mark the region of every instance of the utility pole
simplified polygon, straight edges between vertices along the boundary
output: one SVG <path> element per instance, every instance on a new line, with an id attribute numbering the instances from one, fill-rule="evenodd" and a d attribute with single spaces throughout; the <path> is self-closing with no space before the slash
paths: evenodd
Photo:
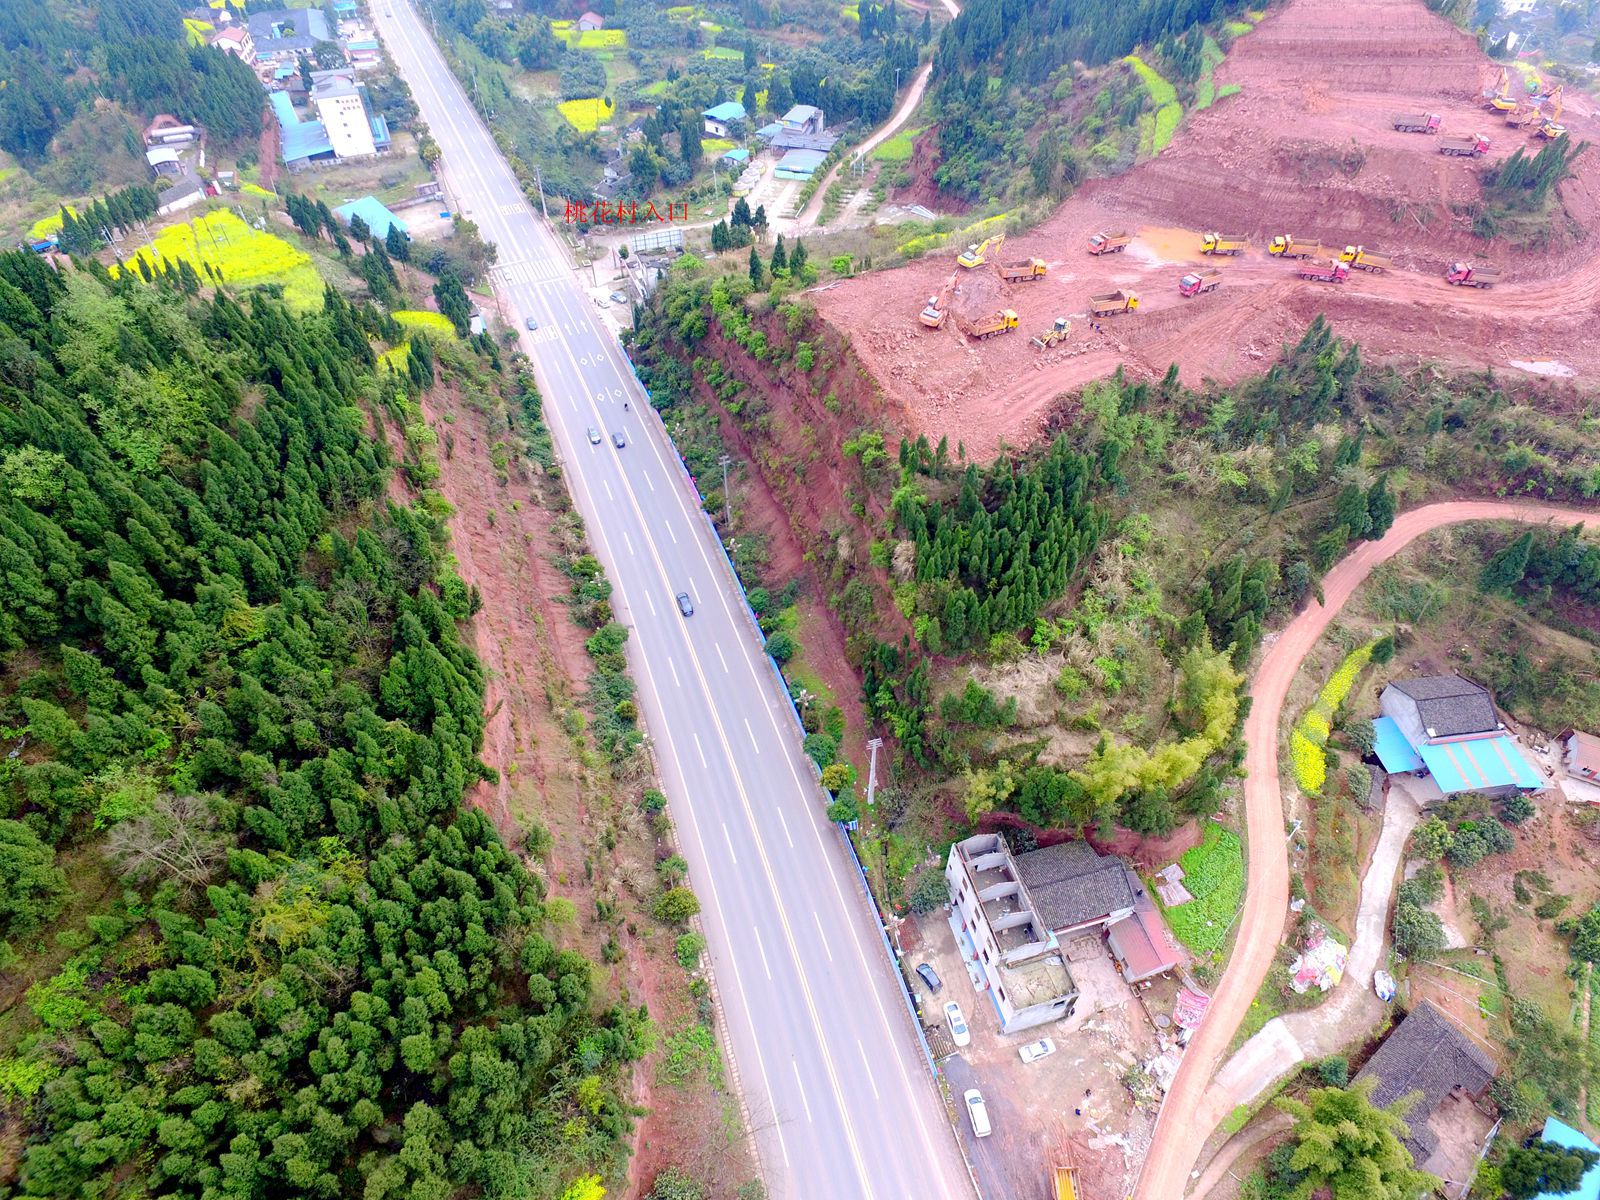
<path id="1" fill-rule="evenodd" d="M 876 786 L 876 758 L 878 749 L 882 746 L 883 742 L 881 738 L 875 737 L 870 739 L 867 743 L 870 755 L 869 766 L 869 775 L 866 800 L 869 807 L 873 805 Z"/>
<path id="2" fill-rule="evenodd" d="M 721 454 L 718 461 L 722 469 L 725 526 L 731 527 L 731 512 L 729 495 L 728 468 L 731 460 L 729 455 Z"/>

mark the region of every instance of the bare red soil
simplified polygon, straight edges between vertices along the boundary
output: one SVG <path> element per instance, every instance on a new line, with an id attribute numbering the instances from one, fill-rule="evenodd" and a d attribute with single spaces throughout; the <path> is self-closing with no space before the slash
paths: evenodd
<path id="1" fill-rule="evenodd" d="M 1090 182 L 1036 230 L 1007 242 L 1000 258 L 1040 257 L 1050 264 L 1044 281 L 1004 285 L 989 266 L 962 272 L 950 319 L 938 332 L 920 326 L 916 314 L 955 269 L 948 253 L 846 282 L 814 296 L 820 313 L 848 337 L 907 430 L 963 442 L 970 457 L 988 458 L 1004 444 L 1022 446 L 1041 435 L 1060 395 L 1122 367 L 1133 378 L 1159 377 L 1175 362 L 1186 384 L 1245 376 L 1319 312 L 1375 359 L 1444 361 L 1475 368 L 1554 359 L 1584 381 L 1600 379 L 1600 347 L 1591 336 L 1600 284 L 1594 241 L 1583 239 L 1600 218 L 1600 154 L 1585 153 L 1561 191 L 1549 250 L 1530 253 L 1473 237 L 1470 220 L 1451 209 L 1480 199 L 1479 169 L 1527 145 L 1531 154 L 1544 144 L 1485 109 L 1480 95 L 1497 74 L 1472 39 L 1413 0 L 1292 0 L 1236 43 L 1215 79 L 1243 90 L 1188 119 L 1163 154 L 1116 178 Z M 1341 286 L 1298 279 L 1294 266 L 1268 256 L 1264 245 L 1279 233 L 1329 245 L 1362 244 L 1393 259 L 1395 268 L 1379 276 L 1357 271 Z M 1493 147 L 1481 160 L 1443 156 L 1434 137 L 1392 130 L 1392 113 L 1423 110 L 1440 113 L 1446 134 L 1486 133 Z M 1451 287 L 1442 274 L 1457 259 L 1499 264 L 1507 281 L 1488 290 Z M 957 326 L 1002 307 L 1019 312 L 1019 330 L 982 342 L 968 341 Z M 1088 296 L 1119 289 L 1138 292 L 1140 311 L 1093 322 L 1086 316 Z M 1249 235 L 1251 247 L 1240 257 L 1209 259 L 1198 253 L 1204 229 Z M 1225 277 L 1218 291 L 1188 299 L 1177 294 L 1177 279 L 1196 265 L 1218 267 Z M 1600 125 L 1585 99 L 1570 100 L 1562 119 L 1575 138 L 1600 142 Z M 1086 238 L 1100 228 L 1138 234 L 1126 253 L 1098 258 L 1086 253 Z M 1043 352 L 1028 342 L 1060 316 L 1073 319 L 1066 344 Z"/>

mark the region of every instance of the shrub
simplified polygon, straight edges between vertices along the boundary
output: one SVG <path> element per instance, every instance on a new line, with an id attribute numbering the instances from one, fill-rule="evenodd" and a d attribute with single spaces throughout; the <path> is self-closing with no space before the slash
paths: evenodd
<path id="1" fill-rule="evenodd" d="M 844 789 L 852 786 L 856 778 L 856 771 L 849 763 L 834 762 L 822 769 L 821 782 L 827 791 L 836 795 Z"/>
<path id="2" fill-rule="evenodd" d="M 667 798 L 663 792 L 653 787 L 645 790 L 641 799 L 641 807 L 648 813 L 652 814 L 661 812 L 667 807 Z"/>
<path id="3" fill-rule="evenodd" d="M 705 1200 L 707 1193 L 703 1184 L 676 1168 L 669 1168 L 657 1176 L 646 1200 Z"/>
<path id="4" fill-rule="evenodd" d="M 1512 825 L 1520 825 L 1533 816 L 1536 811 L 1536 805 L 1527 797 L 1519 793 L 1511 795 L 1502 804 L 1502 814 L 1504 821 Z"/>
<path id="5" fill-rule="evenodd" d="M 661 894 L 653 904 L 652 911 L 657 919 L 669 924 L 682 924 L 700 912 L 700 901 L 688 887 L 678 886 L 669 889 Z"/>
<path id="6" fill-rule="evenodd" d="M 836 739 L 825 732 L 809 734 L 803 742 L 804 752 L 821 768 L 825 768 L 836 760 L 838 747 Z"/>
<path id="7" fill-rule="evenodd" d="M 679 963 L 685 970 L 692 971 L 697 968 L 706 945 L 706 939 L 696 932 L 688 932 L 679 936 L 675 943 L 675 955 Z"/>
<path id="8" fill-rule="evenodd" d="M 1334 1055 L 1323 1060 L 1317 1067 L 1318 1074 L 1324 1083 L 1336 1087 L 1345 1087 L 1349 1080 L 1349 1063 L 1347 1058 L 1341 1055 Z"/>
<path id="9" fill-rule="evenodd" d="M 830 821 L 842 824 L 850 824 L 859 820 L 859 807 L 853 788 L 844 792 L 827 807 L 827 816 Z"/>
<path id="10" fill-rule="evenodd" d="M 1394 917 L 1393 932 L 1395 947 L 1403 955 L 1413 958 L 1430 958 L 1444 949 L 1446 940 L 1442 922 L 1438 915 L 1409 903 L 1399 903 Z"/>
<path id="11" fill-rule="evenodd" d="M 949 896 L 948 889 L 942 869 L 935 864 L 923 869 L 916 877 L 911 887 L 908 899 L 911 910 L 915 913 L 922 914 L 934 911 L 942 907 L 948 902 Z"/>
<path id="12" fill-rule="evenodd" d="M 1412 835 L 1412 852 L 1418 856 L 1431 861 L 1437 861 L 1450 852 L 1454 836 L 1444 821 L 1437 817 L 1432 817 L 1418 825 Z"/>
<path id="13" fill-rule="evenodd" d="M 793 638 L 788 632 L 780 630 L 769 637 L 765 645 L 765 652 L 781 666 L 789 662 L 796 651 L 796 645 Z"/>

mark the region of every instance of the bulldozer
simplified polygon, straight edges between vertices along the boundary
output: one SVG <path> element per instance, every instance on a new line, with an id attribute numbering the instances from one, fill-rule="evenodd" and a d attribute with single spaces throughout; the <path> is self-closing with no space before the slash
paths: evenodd
<path id="1" fill-rule="evenodd" d="M 1560 122 L 1563 107 L 1562 86 L 1558 86 L 1548 98 L 1547 116 L 1536 130 L 1537 136 L 1549 140 L 1554 140 L 1566 134 L 1566 129 Z"/>
<path id="2" fill-rule="evenodd" d="M 958 290 L 958 273 L 954 271 L 939 293 L 929 297 L 927 303 L 920 313 L 918 319 L 923 326 L 933 329 L 941 328 L 948 314 L 949 297 Z"/>
<path id="3" fill-rule="evenodd" d="M 1509 74 L 1507 68 L 1501 68 L 1496 84 L 1491 90 L 1485 93 L 1485 100 L 1489 108 L 1502 113 L 1514 111 L 1518 107 L 1517 102 L 1510 94 Z"/>
<path id="4" fill-rule="evenodd" d="M 1039 335 L 1034 336 L 1031 340 L 1031 344 L 1040 350 L 1052 348 L 1064 341 L 1070 333 L 1072 325 L 1071 321 L 1065 317 L 1057 317 L 1052 328 Z"/>
<path id="5" fill-rule="evenodd" d="M 989 250 L 998 250 L 1005 240 L 1005 233 L 990 236 L 980 243 L 970 245 L 957 258 L 958 265 L 963 268 L 972 269 L 984 265 Z"/>

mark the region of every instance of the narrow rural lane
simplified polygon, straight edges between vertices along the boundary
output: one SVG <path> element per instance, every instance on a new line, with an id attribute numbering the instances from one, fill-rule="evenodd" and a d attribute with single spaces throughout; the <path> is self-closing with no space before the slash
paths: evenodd
<path id="1" fill-rule="evenodd" d="M 840 171 L 848 166 L 848 159 L 869 154 L 885 141 L 899 132 L 909 121 L 924 96 L 934 64 L 930 61 L 921 68 L 899 106 L 890 119 L 858 147 L 854 148 L 834 166 L 822 183 L 815 190 L 810 201 L 802 212 L 791 218 L 774 222 L 775 232 L 786 234 L 803 231 L 815 225 L 826 193 Z M 954 0 L 940 0 L 953 21 L 960 14 L 960 9 Z"/>
<path id="2" fill-rule="evenodd" d="M 1461 501 L 1424 506 L 1401 515 L 1381 541 L 1365 542 L 1332 569 L 1322 581 L 1324 602 L 1296 615 L 1264 655 L 1250 687 L 1252 706 L 1245 725 L 1246 752 L 1244 789 L 1248 845 L 1247 891 L 1236 948 L 1204 1021 L 1188 1049 L 1164 1102 L 1134 1200 L 1174 1200 L 1184 1194 L 1203 1144 L 1226 1112 L 1214 1112 L 1220 1093 L 1207 1087 L 1270 967 L 1282 934 L 1289 899 L 1287 846 L 1279 776 L 1279 726 L 1287 692 L 1305 657 L 1370 572 L 1423 534 L 1445 526 L 1472 521 L 1505 520 L 1563 527 L 1600 520 L 1600 513 L 1555 505 L 1498 501 Z"/>

